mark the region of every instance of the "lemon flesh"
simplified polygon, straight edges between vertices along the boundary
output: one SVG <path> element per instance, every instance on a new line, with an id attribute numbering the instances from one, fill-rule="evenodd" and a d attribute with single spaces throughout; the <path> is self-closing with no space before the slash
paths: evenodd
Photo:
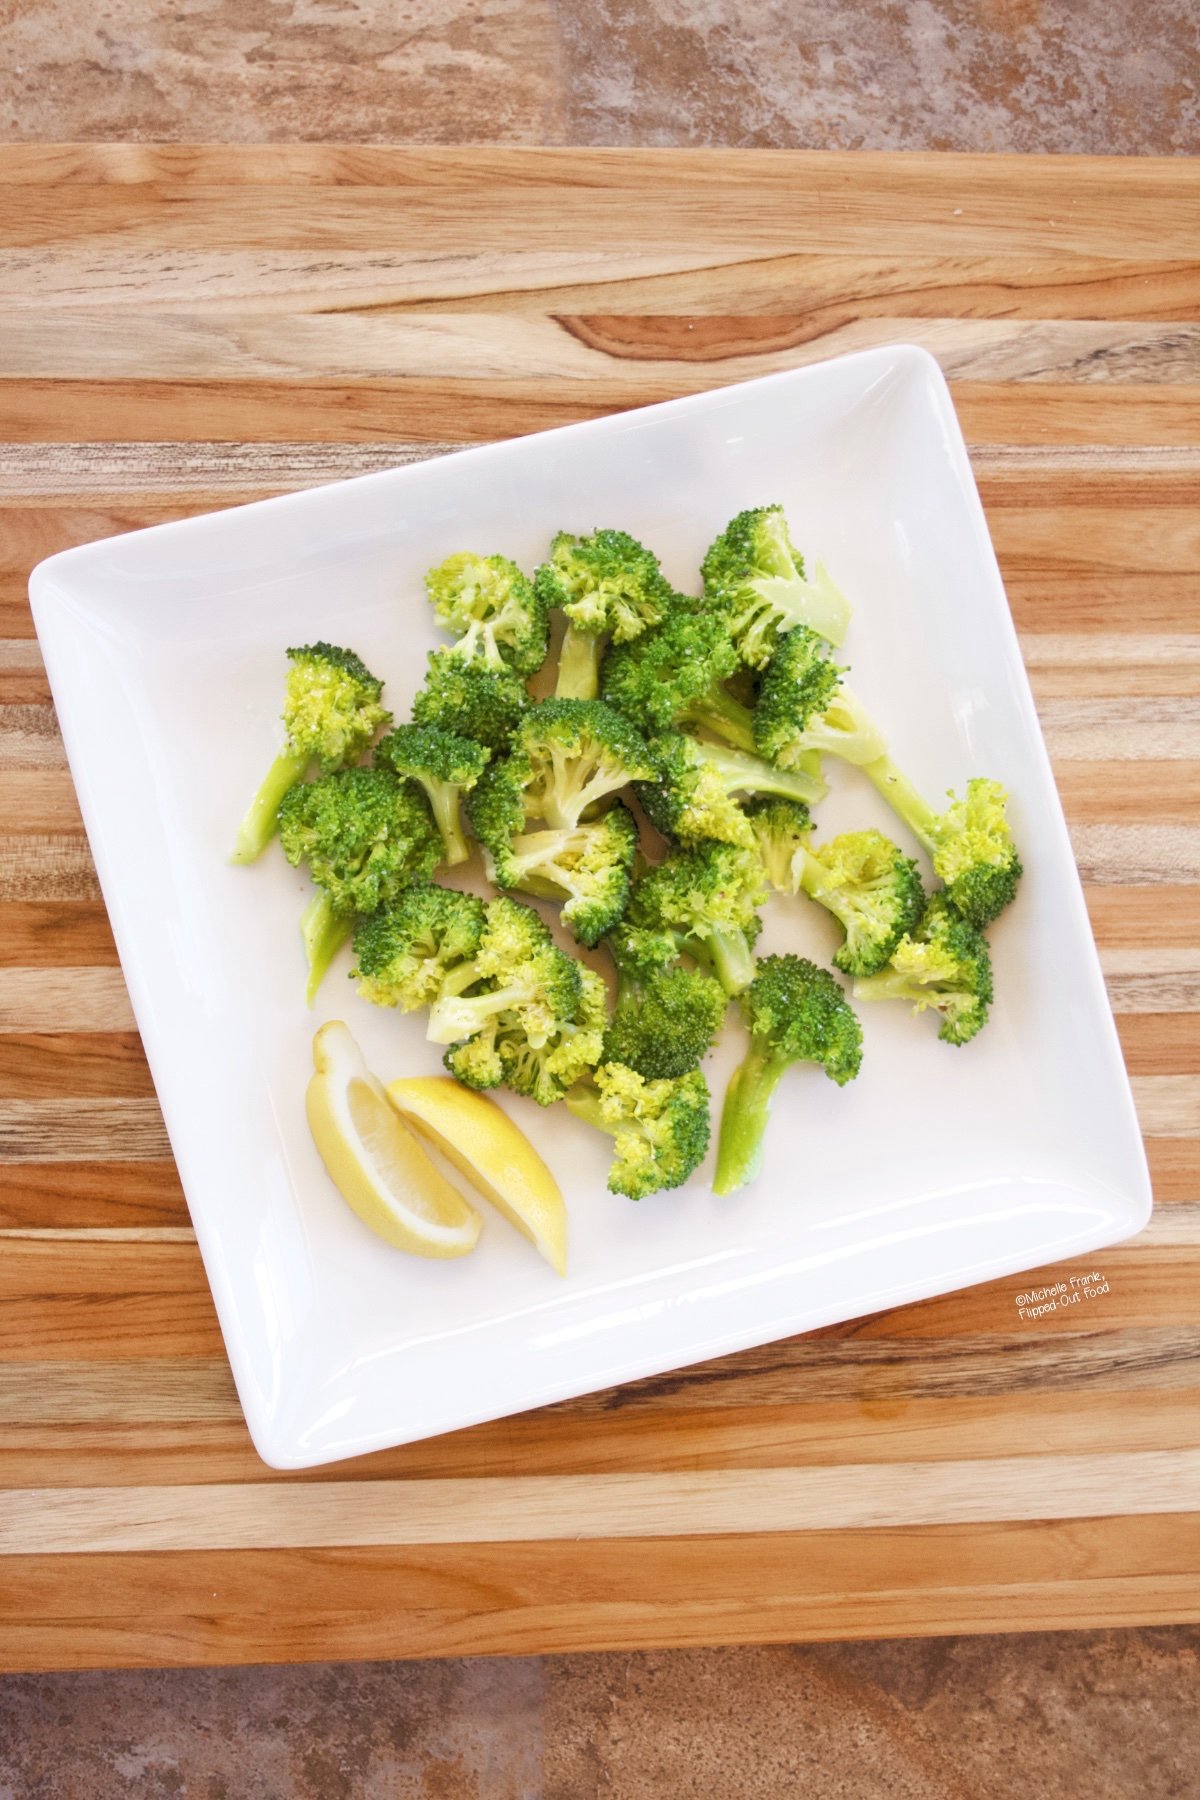
<path id="1" fill-rule="evenodd" d="M 400 1079 L 390 1083 L 386 1092 L 397 1109 L 530 1241 L 560 1276 L 566 1274 L 568 1226 L 564 1198 L 550 1170 L 509 1116 L 484 1094 L 463 1087 L 451 1077 L 432 1076 Z"/>
<path id="2" fill-rule="evenodd" d="M 321 1027 L 312 1042 L 315 1071 L 307 1089 L 306 1108 L 311 1133 L 329 1175 L 348 1204 L 371 1230 L 394 1247 L 425 1257 L 450 1258 L 473 1250 L 481 1231 L 481 1216 L 436 1168 L 422 1144 L 404 1124 L 375 1076 L 368 1070 L 348 1028 L 336 1020 Z"/>

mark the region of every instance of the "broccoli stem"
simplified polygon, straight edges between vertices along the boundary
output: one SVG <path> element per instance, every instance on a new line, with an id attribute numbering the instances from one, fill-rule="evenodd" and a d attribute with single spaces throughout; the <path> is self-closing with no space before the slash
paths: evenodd
<path id="1" fill-rule="evenodd" d="M 715 687 L 705 696 L 688 704 L 680 719 L 711 731 L 735 749 L 751 753 L 755 751 L 752 711 L 720 687 Z"/>
<path id="2" fill-rule="evenodd" d="M 923 999 L 934 1005 L 937 997 L 936 990 L 922 991 L 921 987 L 893 970 L 886 970 L 875 975 L 855 977 L 853 990 L 855 999 L 874 1000 L 900 999 L 918 1003 Z"/>
<path id="3" fill-rule="evenodd" d="M 568 1090 L 564 1097 L 567 1106 L 573 1115 L 610 1136 L 615 1136 L 616 1127 L 603 1116 L 600 1097 L 595 1088 L 581 1084 Z"/>
<path id="4" fill-rule="evenodd" d="M 460 788 L 453 783 L 422 779 L 421 784 L 428 797 L 435 824 L 442 839 L 444 850 L 442 861 L 445 866 L 454 866 L 468 860 L 470 849 L 463 829 Z"/>
<path id="5" fill-rule="evenodd" d="M 301 931 L 309 966 L 309 976 L 306 988 L 306 1002 L 311 1007 L 335 954 L 350 936 L 353 928 L 353 916 L 337 912 L 328 894 L 321 891 L 310 902 L 301 917 Z"/>
<path id="6" fill-rule="evenodd" d="M 279 807 L 287 793 L 303 779 L 311 760 L 311 754 L 288 749 L 276 757 L 258 790 L 239 828 L 231 860 L 234 864 L 245 865 L 254 862 L 269 843 L 277 828 Z"/>
<path id="7" fill-rule="evenodd" d="M 723 1106 L 713 1190 L 718 1196 L 726 1196 L 736 1191 L 756 1177 L 761 1166 L 764 1139 L 775 1089 L 788 1064 L 786 1060 L 773 1057 L 752 1040 L 748 1054 L 731 1078 Z"/>
<path id="8" fill-rule="evenodd" d="M 936 834 L 937 815 L 906 776 L 887 754 L 859 766 L 892 810 L 909 828 L 926 849 L 932 851 Z"/>
<path id="9" fill-rule="evenodd" d="M 829 789 L 823 779 L 800 770 L 779 769 L 755 756 L 744 754 L 737 750 L 702 744 L 700 748 L 706 761 L 721 778 L 727 794 L 774 795 L 813 805 L 824 799 Z"/>
<path id="10" fill-rule="evenodd" d="M 719 981 L 727 994 L 734 996 L 744 991 L 754 978 L 754 960 L 752 951 L 744 932 L 738 928 L 712 928 L 706 936 L 692 935 L 683 941 L 681 948 Z"/>
<path id="11" fill-rule="evenodd" d="M 596 634 L 580 632 L 568 618 L 560 651 L 555 695 L 559 698 L 594 700 L 598 697 L 601 638 Z"/>
<path id="12" fill-rule="evenodd" d="M 493 1016 L 511 1005 L 518 1005 L 530 998 L 524 987 L 509 986 L 490 990 L 478 995 L 443 995 L 430 1009 L 426 1034 L 428 1042 L 447 1045 L 471 1036 L 484 1027 Z"/>

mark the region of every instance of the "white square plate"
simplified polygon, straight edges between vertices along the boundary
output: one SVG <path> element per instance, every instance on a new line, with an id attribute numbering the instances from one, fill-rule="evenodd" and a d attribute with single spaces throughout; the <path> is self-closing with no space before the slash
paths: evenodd
<path id="1" fill-rule="evenodd" d="M 98 871 L 251 1433 L 267 1463 L 297 1468 L 401 1443 L 1094 1249 L 1138 1231 L 1151 1207 L 1142 1146 L 1068 839 L 967 455 L 942 375 L 924 351 L 897 347 L 73 549 L 42 563 L 31 580 L 35 618 Z M 385 699 L 402 718 L 437 637 L 422 591 L 423 570 L 457 548 L 502 551 L 532 569 L 554 530 L 616 524 L 647 540 L 676 584 L 694 592 L 703 549 L 736 510 L 775 499 L 784 503 L 799 547 L 825 561 L 856 607 L 846 651 L 855 687 L 889 730 L 895 755 L 931 797 L 982 773 L 1006 783 L 1027 873 L 1018 899 L 992 930 L 998 998 L 987 1031 L 964 1051 L 939 1044 L 933 1024 L 897 1006 L 861 1007 L 866 1049 L 860 1079 L 840 1091 L 814 1071 L 793 1070 L 779 1089 L 761 1179 L 730 1200 L 711 1195 L 708 1164 L 687 1188 L 634 1205 L 605 1191 L 606 1142 L 566 1112 L 501 1095 L 564 1184 L 571 1220 L 570 1276 L 563 1282 L 497 1217 L 470 1258 L 445 1264 L 408 1259 L 373 1238 L 334 1193 L 307 1133 L 303 1105 L 314 1025 L 343 1015 L 383 1078 L 438 1068 L 421 1021 L 371 1009 L 345 980 L 348 952 L 327 979 L 315 1014 L 305 1010 L 297 921 L 308 883 L 274 852 L 248 872 L 227 857 L 244 804 L 277 748 L 284 646 L 324 638 L 353 646 L 387 682 Z M 836 936 L 817 907 L 773 902 L 761 944 L 829 958 Z M 821 833 L 890 821 L 868 783 L 841 768 L 821 814 Z M 708 1069 L 716 1106 L 744 1040 L 732 1021 Z"/>

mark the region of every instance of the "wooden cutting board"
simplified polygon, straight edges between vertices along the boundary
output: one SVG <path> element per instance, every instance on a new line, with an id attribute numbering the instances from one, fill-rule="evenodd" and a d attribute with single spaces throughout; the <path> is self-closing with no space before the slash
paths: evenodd
<path id="1" fill-rule="evenodd" d="M 106 148 L 0 149 L 0 1665 L 7 1668 L 372 1657 L 1179 1621 L 1200 1614 L 1200 162 L 687 152 Z M 975 1289 L 330 1470 L 283 1478 L 260 1464 L 247 1439 L 76 809 L 25 600 L 29 566 L 52 551 L 101 535 L 712 386 L 895 338 L 925 343 L 946 368 L 963 419 L 1072 830 L 1148 1145 L 1159 1208 L 1143 1237 L 1088 1262 Z M 1099 1297 L 1027 1320 L 1018 1292 L 1097 1270 Z"/>

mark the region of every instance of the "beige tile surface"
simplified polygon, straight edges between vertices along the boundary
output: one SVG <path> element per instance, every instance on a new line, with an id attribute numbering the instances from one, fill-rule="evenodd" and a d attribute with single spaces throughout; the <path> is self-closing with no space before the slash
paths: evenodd
<path id="1" fill-rule="evenodd" d="M 94 0 L 0 0 L 0 42 L 8 79 L 0 90 L 0 137 L 10 139 L 308 140 L 754 146 L 1174 154 L 1200 148 L 1200 21 L 1191 0 L 755 0 Z"/>
<path id="2" fill-rule="evenodd" d="M 1200 1628 L 882 1643 L 405 1664 L 14 1677 L 0 1683 L 0 1797 L 7 1800 L 148 1800 L 174 1795 L 212 1800 L 685 1800 L 1076 1800 L 1195 1800 L 1200 1759 Z"/>

